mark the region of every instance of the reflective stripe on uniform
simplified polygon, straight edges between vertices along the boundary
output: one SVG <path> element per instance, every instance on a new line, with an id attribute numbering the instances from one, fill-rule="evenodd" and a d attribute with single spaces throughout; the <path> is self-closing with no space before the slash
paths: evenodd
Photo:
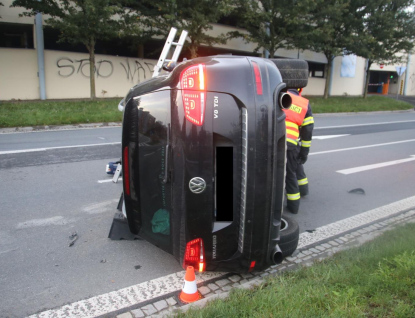
<path id="1" fill-rule="evenodd" d="M 304 185 L 308 184 L 308 179 L 307 178 L 303 178 L 305 179 L 298 180 L 298 185 Z"/>
<path id="2" fill-rule="evenodd" d="M 287 138 L 287 142 L 289 142 L 295 145 L 299 145 L 298 144 L 297 140 L 289 138 Z"/>
<path id="3" fill-rule="evenodd" d="M 314 119 L 311 115 L 310 117 L 306 117 L 303 122 L 301 126 L 305 126 L 310 124 L 314 124 Z"/>
<path id="4" fill-rule="evenodd" d="M 301 140 L 301 146 L 303 147 L 307 147 L 307 148 L 311 147 L 311 141 L 307 141 Z"/>
<path id="5" fill-rule="evenodd" d="M 288 194 L 287 192 L 287 199 L 290 200 L 299 200 L 300 198 L 300 193 L 292 194 Z"/>
<path id="6" fill-rule="evenodd" d="M 287 128 L 288 127 L 294 128 L 298 130 L 298 125 L 294 123 L 287 121 L 286 124 Z"/>
<path id="7" fill-rule="evenodd" d="M 287 134 L 290 134 L 295 137 L 299 137 L 299 133 L 300 132 L 296 131 L 290 129 L 286 129 Z"/>

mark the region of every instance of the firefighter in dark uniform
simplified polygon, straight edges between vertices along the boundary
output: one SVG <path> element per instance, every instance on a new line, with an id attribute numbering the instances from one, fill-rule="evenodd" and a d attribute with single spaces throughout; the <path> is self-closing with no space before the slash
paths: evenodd
<path id="1" fill-rule="evenodd" d="M 308 181 L 304 171 L 303 165 L 307 159 L 311 144 L 314 121 L 309 101 L 301 96 L 302 89 L 297 90 L 287 90 L 292 99 L 292 106 L 288 109 L 284 109 L 286 116 L 287 155 L 286 176 L 286 184 L 287 206 L 288 210 L 293 213 L 298 213 L 301 195 L 304 196 L 308 194 Z"/>

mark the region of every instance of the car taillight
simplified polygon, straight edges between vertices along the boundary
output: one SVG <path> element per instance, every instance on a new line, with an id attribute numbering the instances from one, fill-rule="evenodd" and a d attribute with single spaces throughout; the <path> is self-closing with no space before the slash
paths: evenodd
<path id="1" fill-rule="evenodd" d="M 205 77 L 206 69 L 204 64 L 197 64 L 199 65 L 194 65 L 187 68 L 181 73 L 180 82 L 182 90 L 182 97 L 185 114 L 186 119 L 192 123 L 198 126 L 202 126 L 204 121 L 205 108 L 206 102 L 206 81 Z"/>
<path id="2" fill-rule="evenodd" d="M 201 238 L 197 238 L 187 243 L 184 258 L 183 264 L 183 268 L 187 268 L 187 266 L 192 266 L 199 269 L 199 273 L 204 271 L 206 266 L 204 256 L 204 250 L 203 241 Z"/>
<path id="3" fill-rule="evenodd" d="M 123 151 L 123 158 L 122 162 L 123 174 L 123 180 L 125 187 L 125 193 L 128 195 L 130 195 L 130 187 L 129 168 L 129 151 L 128 147 L 125 147 Z"/>
<path id="4" fill-rule="evenodd" d="M 256 62 L 252 62 L 253 67 L 254 71 L 255 78 L 256 88 L 257 95 L 262 95 L 263 93 L 262 81 L 261 74 L 258 64 Z"/>

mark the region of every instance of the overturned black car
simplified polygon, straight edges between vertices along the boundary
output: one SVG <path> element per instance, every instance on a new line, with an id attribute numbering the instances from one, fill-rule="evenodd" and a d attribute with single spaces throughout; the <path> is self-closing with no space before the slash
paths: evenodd
<path id="1" fill-rule="evenodd" d="M 285 115 L 282 109 L 291 106 L 291 97 L 285 92 L 289 88 L 306 87 L 308 76 L 308 66 L 305 61 L 296 60 L 230 56 L 226 55 L 198 58 L 180 63 L 169 73 L 155 77 L 131 88 L 124 101 L 122 137 L 123 191 L 126 214 L 130 231 L 176 257 L 186 267 L 190 265 L 201 271 L 222 271 L 245 272 L 264 269 L 280 262 L 287 256 L 293 253 L 298 244 L 299 230 L 296 222 L 282 214 L 283 208 L 286 150 L 285 127 Z"/>

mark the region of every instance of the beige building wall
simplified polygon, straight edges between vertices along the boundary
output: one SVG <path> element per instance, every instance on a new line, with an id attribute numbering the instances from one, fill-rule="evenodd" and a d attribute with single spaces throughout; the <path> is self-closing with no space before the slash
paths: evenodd
<path id="1" fill-rule="evenodd" d="M 309 96 L 321 96 L 324 94 L 325 80 L 326 79 L 320 78 L 311 78 L 309 77 L 308 81 L 308 85 L 303 90 L 302 95 Z"/>
<path id="2" fill-rule="evenodd" d="M 34 17 L 19 17 L 19 14 L 21 14 L 26 11 L 24 8 L 20 7 L 10 7 L 11 3 L 12 5 L 13 0 L 2 0 L 1 3 L 3 3 L 3 6 L 0 6 L 0 10 L 1 22 L 16 23 L 33 24 L 34 22 Z"/>
<path id="3" fill-rule="evenodd" d="M 45 75 L 46 99 L 90 98 L 89 66 L 89 54 L 45 50 Z M 39 99 L 40 95 L 36 49 L 10 49 L 0 48 L 0 100 L 7 100 L 20 99 L 24 100 Z M 131 87 L 151 77 L 156 60 L 110 56 L 106 55 L 96 55 L 95 71 L 96 97 L 124 97 Z"/>
<path id="4" fill-rule="evenodd" d="M 356 57 L 356 62 L 354 66 L 355 68 L 355 72 L 354 77 L 341 77 L 341 69 L 343 57 L 335 57 L 333 63 L 331 87 L 331 96 L 340 96 L 347 95 L 356 96 L 363 95 L 364 86 L 365 78 L 365 74 L 366 60 L 360 57 Z"/>
<path id="5" fill-rule="evenodd" d="M 48 99 L 85 98 L 90 98 L 89 58 L 89 54 L 45 50 L 45 66 L 46 88 L 46 95 Z M 121 57 L 105 55 L 95 55 L 95 73 L 96 97 L 124 97 L 131 87 L 147 79 L 151 78 L 157 60 Z"/>
<path id="6" fill-rule="evenodd" d="M 0 48 L 0 100 L 25 99 L 40 99 L 37 63 L 37 55 L 35 49 L 12 49 Z"/>

